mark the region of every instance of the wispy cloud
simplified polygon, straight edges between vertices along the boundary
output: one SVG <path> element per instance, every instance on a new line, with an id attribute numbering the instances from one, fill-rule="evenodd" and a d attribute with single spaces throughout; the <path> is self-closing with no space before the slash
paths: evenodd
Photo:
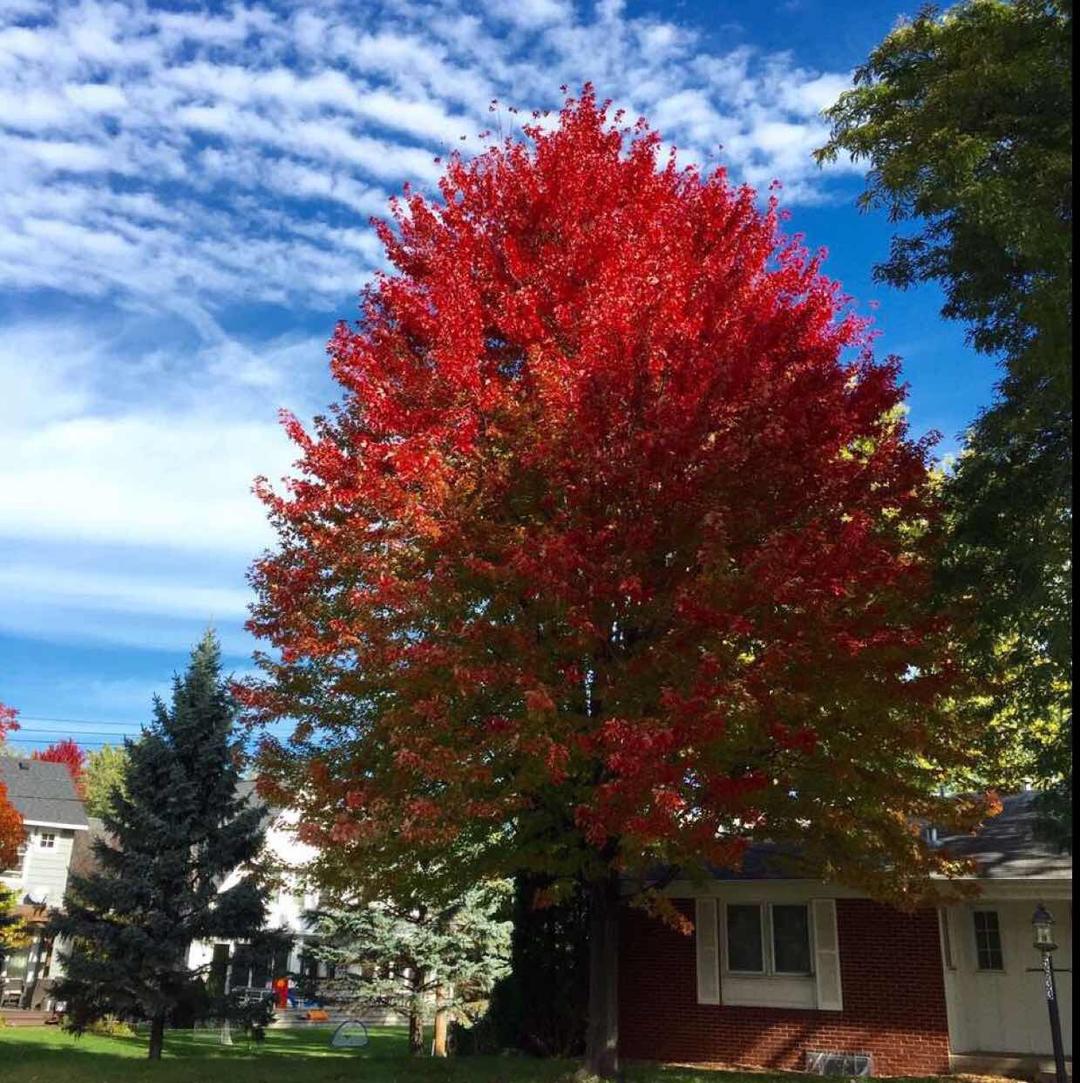
<path id="1" fill-rule="evenodd" d="M 451 148 L 478 149 L 492 98 L 529 110 L 557 106 L 561 82 L 575 87 L 588 78 L 630 112 L 650 114 L 687 159 L 729 160 L 737 174 L 758 184 L 779 177 L 793 198 L 818 199 L 825 186 L 808 153 L 824 134 L 817 112 L 847 80 L 842 74 L 800 70 L 788 58 L 740 49 L 709 53 L 695 31 L 672 21 L 628 14 L 620 4 L 575 5 L 563 0 L 476 5 L 401 3 L 354 5 L 228 5 L 218 14 L 157 10 L 140 2 L 84 3 L 8 8 L 0 35 L 0 154 L 3 158 L 0 283 L 18 289 L 49 287 L 98 297 L 118 290 L 147 298 L 182 291 L 213 300 L 339 302 L 378 262 L 378 253 L 311 238 L 292 227 L 296 219 L 316 216 L 332 228 L 379 210 L 404 181 L 429 187 L 439 172 L 433 158 Z M 494 122 L 511 128 L 509 113 Z"/>
<path id="2" fill-rule="evenodd" d="M 562 83 L 575 90 L 587 79 L 631 116 L 647 114 L 684 161 L 730 165 L 734 177 L 762 185 L 778 176 L 790 201 L 825 199 L 831 181 L 812 164 L 809 151 L 825 137 L 818 111 L 847 82 L 843 73 L 803 70 L 787 55 L 709 48 L 697 30 L 674 19 L 632 14 L 617 0 L 496 2 L 227 2 L 213 10 L 157 6 L 144 0 L 0 1 L 0 301 L 9 302 L 0 331 L 0 544 L 9 552 L 0 577 L 0 627 L 19 634 L 179 649 L 209 616 L 220 620 L 231 649 L 244 651 L 242 566 L 271 539 L 263 512 L 249 492 L 253 476 L 286 472 L 292 453 L 274 419 L 279 404 L 309 415 L 329 398 L 322 343 L 383 256 L 367 222 L 405 182 L 430 191 L 448 150 L 471 154 L 531 113 L 559 107 Z M 147 570 L 132 556 L 158 555 Z"/>

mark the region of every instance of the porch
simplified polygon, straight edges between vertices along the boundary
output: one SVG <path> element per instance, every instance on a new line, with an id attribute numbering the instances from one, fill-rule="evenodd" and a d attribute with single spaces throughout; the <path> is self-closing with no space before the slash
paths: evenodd
<path id="1" fill-rule="evenodd" d="M 996 1076 L 1031 1081 L 1035 1083 L 1053 1083 L 1055 1072 L 1053 1060 L 1049 1057 L 1024 1053 L 973 1052 L 969 1053 L 955 1053 L 950 1056 L 950 1069 L 953 1074 L 961 1075 Z M 1072 1079 L 1072 1058 L 1066 1057 L 1067 1075 Z"/>

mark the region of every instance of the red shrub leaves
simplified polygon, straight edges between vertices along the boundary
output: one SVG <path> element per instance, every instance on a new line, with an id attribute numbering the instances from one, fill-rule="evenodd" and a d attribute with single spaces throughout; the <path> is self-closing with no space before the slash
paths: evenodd
<path id="1" fill-rule="evenodd" d="M 9 801 L 6 786 L 0 780 L 0 871 L 12 867 L 18 859 L 18 851 L 25 835 L 22 818 Z M 2 748 L 6 734 L 19 728 L 16 710 L 0 703 L 0 750 Z"/>
<path id="2" fill-rule="evenodd" d="M 905 436 L 895 359 L 873 362 L 866 328 L 799 243 L 780 234 L 775 206 L 761 213 L 751 190 L 658 161 L 659 137 L 642 125 L 619 131 L 589 93 L 565 106 L 558 127 L 448 165 L 436 200 L 409 195 L 377 229 L 395 269 L 366 290 L 358 326 L 339 325 L 329 349 L 344 401 L 309 431 L 285 418 L 301 453 L 299 472 L 280 493 L 260 482 L 280 543 L 252 571 L 259 598 L 249 626 L 282 653 L 244 693 L 255 718 L 299 722 L 293 743 L 266 742 L 265 768 L 303 804 L 306 838 L 327 846 L 326 862 L 390 868 L 390 854 L 470 840 L 495 866 L 541 868 L 567 878 L 667 861 L 735 863 L 750 838 L 799 839 L 822 867 L 897 897 L 921 884 L 938 859 L 913 838 L 911 817 L 941 812 L 932 794 L 942 766 L 963 753 L 965 736 L 941 721 L 938 702 L 952 681 L 946 625 L 925 605 L 936 514 L 927 489 L 926 448 Z"/>

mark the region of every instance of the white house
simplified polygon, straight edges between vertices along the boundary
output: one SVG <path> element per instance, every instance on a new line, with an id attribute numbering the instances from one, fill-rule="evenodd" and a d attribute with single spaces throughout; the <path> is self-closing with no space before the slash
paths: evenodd
<path id="1" fill-rule="evenodd" d="M 1032 913 L 1040 902 L 1053 914 L 1057 950 L 1053 956 L 1059 971 L 1056 982 L 1065 1053 L 1071 1058 L 1073 1038 L 1072 925 L 1072 857 L 1038 840 L 1033 792 L 1005 797 L 1001 814 L 987 822 L 976 835 L 943 838 L 938 841 L 952 853 L 975 861 L 981 892 L 975 900 L 940 910 L 941 949 L 953 1070 L 1018 1070 L 1037 1060 L 1043 1062 L 1051 1052 L 1047 1011 L 1039 954 L 1032 947 Z"/>
<path id="2" fill-rule="evenodd" d="M 17 894 L 17 913 L 28 922 L 32 935 L 31 943 L 0 959 L 0 1007 L 39 1007 L 47 1001 L 46 981 L 55 975 L 57 964 L 50 942 L 41 931 L 51 909 L 61 908 L 76 844 L 88 834 L 89 822 L 68 770 L 63 764 L 13 757 L 0 757 L 0 780 L 5 784 L 10 802 L 23 819 L 26 835 L 15 866 L 0 872 L 0 881 Z"/>
<path id="3" fill-rule="evenodd" d="M 211 983 L 222 991 L 238 987 L 262 988 L 276 977 L 286 974 L 320 977 L 319 965 L 304 950 L 305 941 L 312 933 L 304 915 L 318 906 L 318 894 L 304 889 L 298 870 L 315 856 L 314 849 L 296 840 L 294 829 L 298 815 L 290 810 L 267 812 L 266 851 L 277 872 L 278 885 L 269 899 L 264 933 L 271 934 L 268 945 L 255 950 L 248 945 L 232 941 L 195 941 L 189 950 L 188 965 L 193 968 L 206 968 Z M 241 868 L 234 871 L 222 884 L 223 891 L 237 882 L 245 870 Z M 256 800 L 253 782 L 241 782 L 241 793 L 250 800 Z"/>

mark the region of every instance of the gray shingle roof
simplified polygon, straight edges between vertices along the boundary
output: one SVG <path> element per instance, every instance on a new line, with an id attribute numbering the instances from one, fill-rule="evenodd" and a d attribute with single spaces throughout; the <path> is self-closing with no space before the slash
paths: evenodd
<path id="1" fill-rule="evenodd" d="M 14 757 L 0 756 L 0 779 L 6 787 L 9 801 L 25 821 L 55 824 L 75 828 L 88 828 L 88 820 L 69 773 L 65 765 L 37 760 Z"/>
<path id="2" fill-rule="evenodd" d="M 1034 792 L 1025 792 L 1002 798 L 1002 813 L 985 821 L 973 835 L 939 836 L 937 843 L 958 859 L 974 860 L 977 877 L 995 879 L 1072 880 L 1072 856 L 1039 838 L 1036 829 L 1038 818 Z M 798 846 L 762 842 L 751 845 L 745 853 L 742 867 L 738 869 L 712 869 L 710 875 L 719 880 L 772 880 L 795 879 L 812 874 L 800 868 Z M 657 868 L 650 871 L 649 879 L 661 880 L 672 870 Z"/>
<path id="3" fill-rule="evenodd" d="M 1036 828 L 1038 817 L 1034 792 L 1024 792 L 1002 798 L 1003 812 L 984 823 L 974 835 L 939 837 L 939 843 L 955 856 L 975 860 L 979 878 L 1072 879 L 1072 856 L 1067 852 L 1059 852 L 1055 846 L 1038 838 Z"/>

